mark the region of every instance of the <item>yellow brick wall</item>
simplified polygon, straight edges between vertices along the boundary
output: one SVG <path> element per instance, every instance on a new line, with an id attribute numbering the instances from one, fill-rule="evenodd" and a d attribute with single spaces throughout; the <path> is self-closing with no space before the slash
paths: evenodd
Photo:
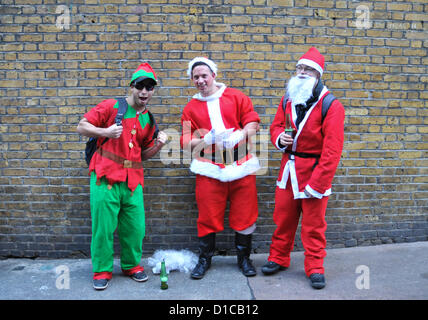
<path id="1" fill-rule="evenodd" d="M 296 61 L 310 46 L 316 46 L 326 57 L 325 83 L 346 108 L 345 144 L 327 213 L 329 247 L 337 247 L 428 240 L 428 166 L 427 153 L 428 116 L 427 89 L 428 5 L 426 1 L 276 0 L 98 0 L 77 1 L 21 0 L 3 0 L 0 9 L 0 128 L 1 140 L 0 173 L 0 256 L 79 256 L 88 254 L 91 235 L 87 168 L 82 155 L 86 139 L 76 134 L 76 125 L 84 113 L 104 99 L 124 95 L 132 72 L 141 61 L 149 61 L 161 79 L 151 106 L 161 129 L 169 131 L 176 140 L 182 108 L 195 92 L 186 76 L 186 63 L 195 56 L 208 56 L 219 64 L 219 80 L 244 92 L 250 96 L 262 120 L 262 130 L 268 130 L 285 87 L 285 81 L 292 75 Z M 196 210 L 194 199 L 194 177 L 188 172 L 188 164 L 180 153 L 177 159 L 165 165 L 158 156 L 146 164 L 145 204 L 147 219 L 146 253 L 158 248 L 196 248 Z M 270 146 L 266 137 L 259 137 L 259 147 L 268 151 L 264 161 L 267 170 L 257 177 L 260 213 L 254 246 L 257 252 L 267 252 L 273 229 L 274 186 L 281 155 Z M 229 252 L 233 235 L 226 222 L 226 230 L 219 236 L 219 250 Z M 299 239 L 295 247 L 302 248 Z"/>

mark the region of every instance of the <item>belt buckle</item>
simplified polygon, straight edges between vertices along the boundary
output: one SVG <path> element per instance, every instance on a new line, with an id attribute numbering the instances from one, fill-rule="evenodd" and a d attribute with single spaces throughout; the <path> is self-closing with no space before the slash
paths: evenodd
<path id="1" fill-rule="evenodd" d="M 132 168 L 132 161 L 128 160 L 124 160 L 123 163 L 124 168 Z"/>

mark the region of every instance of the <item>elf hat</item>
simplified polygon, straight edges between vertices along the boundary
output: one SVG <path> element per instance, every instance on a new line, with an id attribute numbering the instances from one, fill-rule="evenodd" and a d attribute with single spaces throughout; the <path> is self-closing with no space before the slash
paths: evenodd
<path id="1" fill-rule="evenodd" d="M 192 76 L 193 66 L 197 63 L 201 63 L 206 65 L 210 68 L 213 73 L 217 75 L 217 65 L 211 60 L 205 57 L 197 57 L 195 58 L 189 62 L 188 67 L 187 74 L 190 78 Z"/>
<path id="2" fill-rule="evenodd" d="M 155 73 L 151 66 L 147 63 L 142 63 L 134 72 L 132 75 L 131 81 L 130 82 L 130 86 L 134 81 L 134 85 L 135 84 L 146 79 L 150 79 L 154 81 L 155 85 L 157 84 L 157 78 Z"/>
<path id="3" fill-rule="evenodd" d="M 319 72 L 321 76 L 322 76 L 324 68 L 324 57 L 315 47 L 311 47 L 299 60 L 296 65 L 296 66 L 302 64 L 306 65 L 315 69 Z"/>

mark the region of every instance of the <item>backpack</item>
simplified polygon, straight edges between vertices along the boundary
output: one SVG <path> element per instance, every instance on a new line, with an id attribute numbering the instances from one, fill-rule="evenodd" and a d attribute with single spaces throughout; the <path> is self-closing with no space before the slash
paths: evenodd
<path id="1" fill-rule="evenodd" d="M 324 98 L 322 104 L 322 118 L 321 123 L 322 123 L 333 101 L 337 99 L 336 98 L 332 93 L 328 93 Z M 284 97 L 282 106 L 283 108 L 284 113 L 285 112 L 286 106 L 286 104 L 288 100 L 288 93 L 286 93 L 286 95 Z"/>
<path id="2" fill-rule="evenodd" d="M 98 138 L 91 137 L 91 138 L 87 141 L 85 151 L 85 159 L 88 166 L 89 166 L 91 160 L 94 154 L 98 148 L 97 145 Z M 122 120 L 127 110 L 128 106 L 128 104 L 125 98 L 117 98 L 116 100 L 118 101 L 119 105 L 118 111 L 116 116 L 115 118 L 115 122 L 118 126 L 122 124 Z M 103 142 L 101 143 L 100 147 L 106 142 L 110 139 L 109 138 L 105 138 Z"/>

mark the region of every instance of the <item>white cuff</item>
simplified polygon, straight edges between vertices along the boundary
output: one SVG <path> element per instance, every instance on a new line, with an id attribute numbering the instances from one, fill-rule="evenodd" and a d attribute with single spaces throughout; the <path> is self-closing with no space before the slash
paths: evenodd
<path id="1" fill-rule="evenodd" d="M 306 185 L 305 190 L 306 191 L 311 195 L 316 198 L 321 199 L 324 195 L 318 192 L 313 189 L 308 185 Z"/>
<path id="2" fill-rule="evenodd" d="M 288 146 L 282 147 L 280 147 L 279 144 L 279 139 L 281 135 L 282 134 L 279 134 L 276 140 L 275 146 L 280 150 L 285 151 L 287 147 Z"/>

